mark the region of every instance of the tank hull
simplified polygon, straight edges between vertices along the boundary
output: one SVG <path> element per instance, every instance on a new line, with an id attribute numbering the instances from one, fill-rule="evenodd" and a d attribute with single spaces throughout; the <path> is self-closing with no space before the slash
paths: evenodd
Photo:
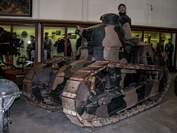
<path id="1" fill-rule="evenodd" d="M 69 58 L 60 57 L 56 57 L 50 60 L 39 64 L 29 69 L 29 71 L 25 78 L 23 83 L 24 87 L 23 93 L 31 103 L 35 105 L 46 109 L 52 111 L 62 109 L 66 116 L 70 119 L 72 123 L 84 127 L 96 127 L 108 125 L 126 118 L 150 108 L 160 103 L 168 89 L 169 88 L 171 79 L 169 71 L 164 67 L 157 66 L 153 65 L 135 64 L 129 63 L 123 63 L 116 61 L 100 61 L 92 62 L 85 60 L 78 60 L 70 62 L 69 69 L 65 65 L 58 69 L 51 69 L 51 64 L 58 63 L 65 60 L 72 60 Z M 39 80 L 44 82 L 51 83 L 50 87 L 45 90 L 43 85 L 35 84 Z M 60 93 L 56 93 L 60 99 L 55 99 L 51 94 L 52 90 L 56 90 Z M 54 78 L 45 77 L 51 75 L 52 72 L 54 74 Z M 117 74 L 116 78 L 111 79 L 108 77 L 112 77 Z M 131 78 L 135 78 L 133 81 L 129 82 Z M 63 85 L 57 88 L 58 84 Z M 37 92 L 36 86 L 39 90 Z"/>

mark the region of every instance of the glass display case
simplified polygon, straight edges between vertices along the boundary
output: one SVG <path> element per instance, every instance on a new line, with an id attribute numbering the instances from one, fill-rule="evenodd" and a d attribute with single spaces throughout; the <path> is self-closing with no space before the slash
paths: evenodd
<path id="1" fill-rule="evenodd" d="M 158 32 L 148 31 L 144 31 L 144 40 L 143 38 L 144 42 L 149 43 L 150 43 L 152 47 L 156 50 L 157 49 L 157 45 L 159 42 L 160 33 Z"/>
<path id="2" fill-rule="evenodd" d="M 64 56 L 64 47 L 65 27 L 44 27 L 43 34 L 44 40 L 43 38 L 42 44 L 43 52 L 42 56 L 43 54 L 43 59 L 46 60 L 53 57 L 54 56 Z"/>
<path id="3" fill-rule="evenodd" d="M 176 33 L 170 33 L 162 32 L 162 34 L 161 34 L 164 39 L 164 49 L 167 54 L 168 57 L 167 64 L 169 67 L 175 66 L 176 60 L 174 59 L 176 59 L 175 55 L 176 51 L 175 52 L 176 46 L 175 47 L 176 39 Z M 170 47 L 171 51 L 170 49 L 171 52 L 169 52 L 168 48 L 169 49 Z M 171 46 L 171 47 L 168 46 L 172 45 Z"/>
<path id="4" fill-rule="evenodd" d="M 22 64 L 17 63 L 18 58 L 20 57 L 24 57 L 28 60 L 33 60 L 31 61 L 36 62 L 37 59 L 35 55 L 35 49 L 37 41 L 36 43 L 35 38 L 36 32 L 36 28 L 35 25 L 31 26 L 21 26 L 9 24 L 10 25 L 0 25 L 0 27 L 2 27 L 5 31 L 13 33 L 13 38 L 17 38 L 19 41 L 20 46 L 17 47 L 18 51 L 19 53 L 20 51 L 20 55 L 19 56 L 15 55 L 2 56 L 5 58 L 3 58 L 5 63 L 9 64 L 13 64 L 15 67 L 20 68 L 22 67 Z M 34 38 L 34 42 L 35 42 L 33 48 L 32 47 L 31 40 L 31 36 L 35 37 Z M 29 48 L 29 53 L 27 49 Z M 1 65 L 5 65 L 3 64 L 1 63 Z"/>
<path id="5" fill-rule="evenodd" d="M 7 62 L 11 63 L 12 63 L 12 56 L 10 56 L 7 58 L 8 57 L 3 55 L 2 58 L 3 56 L 3 60 L 6 64 Z M 0 27 L 2 27 L 5 31 L 10 32 L 11 32 L 11 26 L 5 25 L 0 25 Z M 0 59 L 0 66 L 5 66 L 2 62 Z M 9 61 L 7 61 L 7 60 L 8 60 Z"/>
<path id="6" fill-rule="evenodd" d="M 132 35 L 133 37 L 137 37 L 140 38 L 141 41 L 143 41 L 143 37 L 141 36 L 143 36 L 142 31 L 140 31 L 132 30 Z"/>
<path id="7" fill-rule="evenodd" d="M 0 25 L 0 27 L 1 27 L 5 30 L 9 32 L 11 31 L 11 26 L 5 25 Z"/>
<path id="8" fill-rule="evenodd" d="M 79 36 L 75 34 L 75 32 L 76 28 L 74 27 L 51 27 L 45 26 L 43 32 L 44 39 L 43 42 L 43 50 L 44 48 L 43 56 L 44 60 L 51 58 L 54 56 L 65 56 L 63 55 L 75 57 L 76 55 L 76 42 L 79 37 Z M 64 54 L 65 52 L 65 45 L 68 47 L 66 47 L 67 49 L 66 54 Z M 48 55 L 49 53 L 50 55 L 50 56 Z M 66 36 L 65 34 L 66 31 Z M 65 42 L 66 40 L 66 44 Z"/>
<path id="9" fill-rule="evenodd" d="M 161 35 L 162 38 L 163 36 L 164 40 L 164 44 L 168 43 L 168 39 L 171 38 L 172 38 L 172 33 L 168 33 L 162 32 Z M 164 47 L 165 47 L 165 46 L 164 45 Z"/>
<path id="10" fill-rule="evenodd" d="M 33 61 L 35 60 L 35 27 L 31 26 L 13 26 L 13 32 L 15 32 L 17 36 L 17 38 L 20 38 L 21 47 L 19 47 L 20 56 L 22 57 L 26 57 L 28 60 Z M 13 56 L 13 64 L 20 67 L 21 64 L 19 64 L 18 65 L 17 60 L 19 57 L 17 56 Z M 33 41 L 31 37 L 34 37 L 34 39 Z M 34 45 L 33 43 L 34 40 Z"/>
<path id="11" fill-rule="evenodd" d="M 30 44 L 29 45 L 30 37 L 31 35 L 35 37 L 35 43 L 36 41 L 35 50 L 34 62 L 36 63 L 47 59 L 47 52 L 45 55 L 44 44 L 45 33 L 48 33 L 48 37 L 51 41 L 51 53 L 50 58 L 54 56 L 67 56 L 67 53 L 66 48 L 68 47 L 68 43 L 67 38 L 69 37 L 70 42 L 72 51 L 73 52 L 69 55 L 75 57 L 77 51 L 76 46 L 77 40 L 79 36 L 75 34 L 75 27 L 78 25 L 82 27 L 89 27 L 97 24 L 99 23 L 94 22 L 64 21 L 42 20 L 23 20 L 13 19 L 6 20 L 8 19 L 0 19 L 0 27 L 2 27 L 7 31 L 12 32 L 16 32 L 17 36 L 23 43 L 23 44 L 19 49 L 19 50 L 21 54 L 20 56 L 24 56 L 31 60 L 32 60 L 27 52 L 27 48 Z M 159 44 L 164 44 L 162 45 L 164 50 L 167 43 L 170 37 L 174 46 L 174 49 L 172 57 L 172 65 L 175 69 L 177 65 L 176 58 L 176 49 L 177 41 L 176 37 L 177 29 L 173 28 L 154 27 L 146 26 L 136 26 L 132 25 L 132 33 L 133 37 L 138 37 L 144 42 L 150 42 L 155 51 L 157 51 Z M 11 62 L 18 67 L 19 65 L 15 64 L 18 57 L 13 56 Z M 162 37 L 165 41 L 162 43 Z M 65 42 L 60 43 L 61 40 Z M 70 33 L 69 35 L 67 34 Z"/>
<path id="12" fill-rule="evenodd" d="M 77 49 L 76 48 L 76 44 L 77 40 L 79 37 L 79 35 L 75 34 L 76 28 L 74 27 L 68 27 L 67 32 L 68 33 L 70 33 L 71 34 L 70 39 L 72 50 L 72 56 L 75 57 L 76 55 Z"/>

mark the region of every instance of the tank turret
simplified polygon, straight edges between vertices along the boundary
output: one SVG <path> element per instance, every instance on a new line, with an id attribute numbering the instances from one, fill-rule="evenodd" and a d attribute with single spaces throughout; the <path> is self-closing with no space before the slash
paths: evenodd
<path id="1" fill-rule="evenodd" d="M 105 14 L 101 16 L 102 23 L 95 26 L 83 29 L 84 28 L 78 27 L 77 28 L 77 33 L 83 36 L 84 40 L 83 44 L 87 44 L 86 46 L 82 45 L 84 50 L 87 46 L 88 51 L 88 57 L 93 57 L 90 59 L 95 60 L 111 60 L 123 62 L 127 62 L 143 64 L 155 64 L 159 63 L 160 59 L 154 58 L 154 52 L 152 48 L 149 44 L 142 42 L 141 42 L 139 38 L 134 38 L 129 35 L 131 31 L 130 32 L 130 27 L 123 30 L 123 26 L 119 23 L 119 16 L 116 14 L 108 13 L 110 14 Z M 83 58 L 80 51 L 77 55 L 82 57 L 80 58 Z M 130 36 L 127 40 L 126 36 Z M 83 48 L 81 46 L 80 50 Z"/>

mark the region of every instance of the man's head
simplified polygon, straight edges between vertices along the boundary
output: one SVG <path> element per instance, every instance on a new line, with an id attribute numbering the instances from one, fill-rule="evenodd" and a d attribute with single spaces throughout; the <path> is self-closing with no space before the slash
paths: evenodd
<path id="1" fill-rule="evenodd" d="M 126 12 L 126 8 L 125 4 L 123 4 L 121 3 L 118 7 L 119 14 L 120 13 L 125 13 Z"/>
<path id="2" fill-rule="evenodd" d="M 30 39 L 33 40 L 34 40 L 35 37 L 32 35 L 30 35 Z"/>
<path id="3" fill-rule="evenodd" d="M 48 32 L 45 32 L 45 37 L 48 38 Z"/>
<path id="4" fill-rule="evenodd" d="M 170 39 L 169 37 L 168 42 L 171 43 L 171 38 Z"/>
<path id="5" fill-rule="evenodd" d="M 71 35 L 71 33 L 68 33 L 67 36 L 68 39 L 70 39 Z"/>

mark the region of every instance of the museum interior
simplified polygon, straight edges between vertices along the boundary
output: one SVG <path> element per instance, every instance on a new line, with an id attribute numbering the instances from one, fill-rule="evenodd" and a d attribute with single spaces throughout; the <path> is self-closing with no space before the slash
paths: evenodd
<path id="1" fill-rule="evenodd" d="M 87 0 L 77 0 L 73 3 L 69 0 L 53 0 L 49 3 L 48 0 L 28 0 L 23 6 L 28 6 L 25 10 L 29 9 L 29 13 L 4 14 L 5 6 L 9 5 L 3 3 L 0 7 L 0 132 L 5 133 L 85 133 L 93 132 L 96 133 L 104 133 L 108 132 L 117 133 L 177 133 L 177 55 L 177 19 L 168 13 L 174 14 L 177 10 L 176 7 L 177 1 L 173 0 L 168 2 L 164 0 L 162 2 L 143 0 L 125 0 L 111 0 L 107 2 Z M 126 39 L 127 30 L 126 23 L 116 24 L 119 22 L 118 7 L 119 3 L 125 3 L 127 10 L 127 14 L 131 17 L 132 23 L 128 28 L 131 33 L 131 39 Z M 168 44 L 173 44 L 171 54 L 168 50 Z"/>

